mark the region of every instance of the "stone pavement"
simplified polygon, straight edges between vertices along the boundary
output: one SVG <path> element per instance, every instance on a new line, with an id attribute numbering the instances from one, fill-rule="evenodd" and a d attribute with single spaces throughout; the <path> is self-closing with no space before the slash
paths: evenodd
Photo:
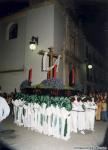
<path id="1" fill-rule="evenodd" d="M 3 127 L 4 125 L 7 130 L 6 131 L 0 132 L 0 138 L 6 143 L 16 150 L 79 150 L 83 149 L 84 150 L 92 149 L 100 150 L 98 149 L 104 150 L 104 148 L 96 147 L 97 146 L 101 144 L 104 138 L 105 133 L 107 126 L 108 123 L 106 122 L 99 121 L 95 123 L 95 131 L 91 133 L 91 132 L 86 133 L 86 135 L 83 135 L 79 133 L 77 134 L 73 133 L 71 134 L 71 138 L 67 141 L 66 141 L 49 136 L 38 133 L 27 129 L 28 128 L 20 127 L 19 127 L 14 124 L 12 119 L 7 119 L 7 120 L 3 122 Z"/>

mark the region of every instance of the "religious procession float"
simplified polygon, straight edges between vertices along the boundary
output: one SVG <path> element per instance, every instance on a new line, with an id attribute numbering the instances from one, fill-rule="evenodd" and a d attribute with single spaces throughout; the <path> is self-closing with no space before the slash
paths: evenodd
<path id="1" fill-rule="evenodd" d="M 22 91 L 21 93 L 17 93 L 16 96 L 15 101 L 13 101 L 14 109 L 14 121 L 17 125 L 26 127 L 37 132 L 38 131 L 39 132 L 50 136 L 51 135 L 57 138 L 68 140 L 70 137 L 71 130 L 70 132 L 71 126 L 70 128 L 71 122 L 71 116 L 70 114 L 72 109 L 72 105 L 70 100 L 69 98 L 70 96 L 68 95 L 73 95 L 72 90 L 69 90 L 63 89 L 63 85 L 61 80 L 52 78 L 53 79 L 44 80 L 41 84 L 36 87 L 29 87 L 22 89 Z M 45 88 L 44 86 L 45 84 Z M 41 87 L 42 85 L 42 89 Z"/>
<path id="2" fill-rule="evenodd" d="M 67 140 L 70 138 L 72 130 L 72 107 L 71 96 L 77 94 L 77 91 L 70 89 L 65 89 L 62 80 L 56 78 L 56 74 L 55 70 L 57 70 L 58 65 L 58 61 L 56 61 L 54 65 L 49 69 L 47 69 L 48 71 L 48 78 L 44 80 L 39 84 L 34 86 L 30 86 L 31 78 L 31 69 L 29 73 L 29 77 L 28 81 L 24 81 L 21 85 L 21 92 L 16 94 L 15 99 L 12 103 L 13 103 L 14 107 L 14 122 L 19 126 L 23 126 L 37 132 L 42 133 L 49 136 L 53 136 L 57 138 Z M 53 69 L 52 78 L 50 75 L 52 68 Z M 47 53 L 45 53 L 44 58 L 46 57 Z M 44 63 L 43 67 L 45 71 L 45 66 Z M 78 125 L 75 125 L 75 129 L 76 127 Z M 42 62 L 45 63 L 45 60 Z M 75 109 L 74 112 L 76 112 Z M 73 131 L 77 132 L 74 130 L 73 130 Z"/>

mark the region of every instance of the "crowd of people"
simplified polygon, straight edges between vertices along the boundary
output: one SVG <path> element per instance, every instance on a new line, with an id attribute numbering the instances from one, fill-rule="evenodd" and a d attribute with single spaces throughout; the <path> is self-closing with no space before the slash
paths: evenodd
<path id="1" fill-rule="evenodd" d="M 93 132 L 94 130 L 95 119 L 96 121 L 99 114 L 98 101 L 100 102 L 100 98 L 102 98 L 101 105 L 101 107 L 100 118 L 104 120 L 105 121 L 107 121 L 107 103 L 105 103 L 106 98 L 107 100 L 107 95 L 102 94 L 104 93 L 101 94 L 97 95 L 99 96 L 93 94 L 85 95 L 76 95 L 69 97 L 70 100 L 72 105 L 72 109 L 68 112 L 66 109 L 62 109 L 61 107 L 52 105 L 47 107 L 46 108 L 46 104 L 44 108 L 44 103 L 41 105 L 35 102 L 33 103 L 23 103 L 25 102 L 20 100 L 22 99 L 15 99 L 17 100 L 13 101 L 14 109 L 14 122 L 16 122 L 16 124 L 20 126 L 23 125 L 23 126 L 31 128 L 33 130 L 37 130 L 44 133 L 45 129 L 46 126 L 47 130 L 47 133 L 44 134 L 47 134 L 52 135 L 52 132 L 49 133 L 49 131 L 55 130 L 56 126 L 57 128 L 57 134 L 55 135 L 56 132 L 53 132 L 54 137 L 55 136 L 59 135 L 60 139 L 61 138 L 61 134 L 62 128 L 64 133 L 66 119 L 68 123 L 67 128 L 67 130 L 69 134 L 69 137 L 67 137 L 67 140 L 70 136 L 70 132 L 85 134 L 87 130 Z M 47 118 L 42 121 L 42 124 L 39 118 Z M 49 118 L 49 122 L 45 121 Z M 52 127 L 53 122 L 54 122 L 54 126 Z M 63 123 L 63 126 L 60 125 Z M 25 112 L 23 115 L 23 111 Z M 65 114 L 67 114 L 66 116 L 65 118 Z M 37 122 L 34 121 L 38 120 L 37 121 Z M 56 121 L 57 119 L 58 121 L 58 122 Z M 42 130 L 42 131 L 39 130 L 43 129 Z M 60 128 L 61 130 L 61 131 L 59 130 Z M 37 106 L 38 104 L 38 108 Z M 55 120 L 54 118 L 55 116 Z M 45 128 L 44 126 L 45 124 Z"/>
<path id="2" fill-rule="evenodd" d="M 97 107 L 94 101 L 94 97 L 81 96 L 77 96 L 77 95 L 71 98 L 72 105 L 71 118 L 72 119 L 71 123 L 71 127 L 72 131 L 76 133 L 79 132 L 83 134 L 85 134 L 85 130 L 95 131 L 94 130 L 95 116 L 95 112 Z"/>
<path id="3" fill-rule="evenodd" d="M 108 111 L 107 98 L 107 94 L 106 92 L 104 93 L 91 93 L 88 95 L 79 95 L 79 94 L 75 96 L 72 96 L 71 98 L 72 106 L 72 110 L 71 114 L 72 118 L 72 131 L 77 133 L 79 131 L 83 134 L 85 134 L 85 132 L 83 131 L 87 130 L 94 131 L 94 125 L 95 121 L 101 121 L 99 120 L 106 121 L 108 120 Z"/>
<path id="4" fill-rule="evenodd" d="M 73 98 L 73 95 L 71 99 L 72 103 L 73 103 L 73 102 L 76 98 L 76 96 L 78 101 L 81 100 L 82 102 L 91 101 L 90 99 L 92 98 L 95 100 L 93 100 L 96 105 L 95 118 L 96 121 L 101 121 L 99 120 L 106 121 L 108 120 L 108 96 L 107 92 L 101 92 L 99 93 L 91 93 L 87 95 L 81 94 L 83 95 L 79 95 L 79 94 L 74 96 Z M 6 101 L 10 107 L 10 108 L 12 112 L 12 100 L 14 99 L 15 95 L 15 94 L 14 92 L 9 93 L 11 94 L 4 93 L 6 92 L 2 93 L 0 91 L 0 97 L 3 97 Z"/>
<path id="5" fill-rule="evenodd" d="M 105 93 L 90 93 L 89 95 L 79 94 L 69 97 L 70 100 L 72 105 L 72 110 L 69 112 L 71 117 L 70 126 L 70 132 L 72 132 L 84 134 L 86 130 L 94 131 L 94 127 L 95 121 L 101 121 L 99 120 L 106 121 L 108 120 L 108 99 L 107 92 L 103 92 Z M 15 93 L 8 94 L 4 93 L 0 93 L 0 99 L 2 102 L 2 97 L 4 101 L 5 99 L 10 109 L 7 109 L 7 108 L 6 104 L 5 106 L 8 111 L 6 116 L 5 113 L 5 112 L 2 108 L 3 112 L 3 113 L 1 111 L 1 115 L 4 114 L 5 116 L 4 118 L 4 119 L 8 116 L 10 112 L 14 115 L 14 113 L 15 113 L 13 108 L 14 106 L 14 99 Z M 0 116 L 0 120 L 2 117 L 3 116 Z"/>
<path id="6" fill-rule="evenodd" d="M 90 97 L 94 97 L 94 101 L 95 101 L 97 107 L 96 110 L 96 115 L 95 119 L 98 121 L 102 120 L 103 121 L 107 121 L 108 119 L 108 93 L 106 92 L 101 92 L 97 93 L 90 93 L 89 95 Z"/>
<path id="7" fill-rule="evenodd" d="M 96 115 L 96 120 L 98 121 L 102 120 L 103 121 L 107 121 L 108 119 L 108 100 L 107 93 L 99 93 L 101 94 L 96 94 L 95 98 L 96 106 L 97 104 Z"/>
<path id="8" fill-rule="evenodd" d="M 101 120 L 106 122 L 108 119 L 108 96 L 107 92 L 103 92 L 105 93 L 91 93 L 87 95 L 81 94 L 83 95 L 77 94 L 79 95 L 72 96 L 69 98 L 71 101 L 72 105 L 72 109 L 69 114 L 69 118 L 65 118 L 63 116 L 61 122 L 63 119 L 64 118 L 64 120 L 68 120 L 70 124 L 70 132 L 66 132 L 69 133 L 71 132 L 85 134 L 87 130 L 92 131 L 93 133 L 94 129 L 95 121 L 101 121 Z M 12 92 L 11 94 L 4 93 L 0 92 L 0 122 L 1 122 L 9 116 L 9 114 L 12 114 L 15 118 L 14 113 L 14 107 L 12 103 L 15 99 L 15 93 Z M 108 131 L 107 129 L 103 143 L 100 145 L 108 147 L 107 141 Z M 5 149 L 10 150 L 11 148 L 1 142 L 0 145 L 3 148 L 1 149 Z M 58 130 L 58 134 L 59 132 L 60 131 L 56 128 L 52 128 L 57 130 L 55 130 L 54 134 L 56 138 L 57 137 L 61 135 L 59 135 L 55 134 Z M 62 136 L 64 139 L 64 134 L 65 132 L 63 129 Z M 66 140 L 71 136 L 69 135 L 68 135 Z M 46 130 L 47 131 L 49 128 Z M 48 127 L 50 127 L 49 125 Z M 59 129 L 61 128 L 57 128 Z"/>

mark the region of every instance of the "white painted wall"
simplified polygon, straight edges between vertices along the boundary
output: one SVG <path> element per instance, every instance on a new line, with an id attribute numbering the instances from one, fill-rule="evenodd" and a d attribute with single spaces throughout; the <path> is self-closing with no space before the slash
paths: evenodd
<path id="1" fill-rule="evenodd" d="M 39 50 L 43 50 L 48 51 L 49 46 L 50 47 L 54 47 L 59 53 L 64 46 L 64 22 L 65 22 L 63 14 L 52 4 L 50 5 L 42 6 L 38 8 L 34 8 L 30 10 L 28 10 L 26 16 L 20 18 L 16 18 L 16 20 L 12 20 L 3 22 L 0 25 L 0 70 L 13 69 L 20 69 L 24 66 L 25 70 L 23 72 L 19 72 L 7 73 L 0 74 L 0 84 L 2 87 L 3 91 L 8 92 L 9 92 L 13 91 L 16 87 L 19 91 L 19 87 L 22 81 L 28 78 L 28 72 L 31 66 L 33 71 L 32 83 L 33 85 L 38 84 L 43 80 L 47 78 L 47 73 L 42 71 L 42 56 L 38 54 Z M 18 24 L 18 38 L 10 41 L 6 40 L 6 31 L 7 25 L 11 22 L 19 23 Z M 38 36 L 39 40 L 39 42 L 38 49 L 35 51 L 31 51 L 29 48 L 29 43 L 32 36 Z M 62 66 L 59 72 L 59 76 L 63 77 L 62 76 L 63 67 L 61 61 L 60 65 Z"/>
<path id="2" fill-rule="evenodd" d="M 54 12 L 54 48 L 56 52 L 57 53 L 62 55 L 62 51 L 64 48 L 65 34 L 65 17 L 63 13 L 63 11 L 61 11 L 61 9 L 56 6 L 55 5 Z M 59 72 L 57 73 L 57 77 L 60 78 L 64 79 L 63 78 L 63 67 L 66 67 L 64 66 L 63 65 L 63 59 L 61 59 L 60 62 L 59 68 Z"/>
<path id="3" fill-rule="evenodd" d="M 0 24 L 0 29 L 1 27 L 0 34 L 0 67 L 0 71 L 5 70 L 20 69 L 24 67 L 25 59 L 25 37 L 26 27 L 25 29 L 26 22 L 26 18 L 24 17 L 22 17 L 20 18 L 8 21 L 5 21 Z M 14 87 L 15 88 L 19 89 L 19 85 L 24 78 L 24 72 L 13 73 L 9 72 L 11 73 L 0 73 L 0 85 L 2 86 L 2 90 L 6 92 L 9 92 L 14 91 Z M 7 40 L 6 35 L 7 37 L 7 28 L 10 22 L 18 23 L 18 37 L 17 39 Z"/>
<path id="4" fill-rule="evenodd" d="M 63 11 L 61 11 L 61 9 L 55 6 L 54 13 L 54 48 L 59 51 L 60 51 L 64 48 L 65 34 L 65 17 L 63 13 Z"/>
<path id="5" fill-rule="evenodd" d="M 26 75 L 27 76 L 29 68 L 32 67 L 33 73 L 32 85 L 40 83 L 43 80 L 47 78 L 47 73 L 42 71 L 41 69 L 42 67 L 42 56 L 38 54 L 39 50 L 43 50 L 48 51 L 48 48 L 54 46 L 54 5 L 50 5 L 42 7 L 35 9 L 31 9 L 33 10 L 28 11 L 27 18 L 27 24 L 26 41 Z M 38 49 L 35 51 L 30 51 L 29 47 L 29 43 L 32 36 L 38 36 L 39 40 L 39 42 Z"/>

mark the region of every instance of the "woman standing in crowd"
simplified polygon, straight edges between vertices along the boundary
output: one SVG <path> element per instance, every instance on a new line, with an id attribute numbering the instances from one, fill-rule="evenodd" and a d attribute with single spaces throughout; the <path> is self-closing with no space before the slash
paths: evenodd
<path id="1" fill-rule="evenodd" d="M 101 120 L 101 96 L 99 95 L 97 95 L 97 99 L 96 103 L 97 107 L 96 112 L 96 120 L 99 121 Z"/>
<path id="2" fill-rule="evenodd" d="M 107 105 L 106 100 L 104 95 L 102 101 L 101 107 L 102 105 L 101 117 L 102 122 L 103 121 L 107 121 Z"/>

